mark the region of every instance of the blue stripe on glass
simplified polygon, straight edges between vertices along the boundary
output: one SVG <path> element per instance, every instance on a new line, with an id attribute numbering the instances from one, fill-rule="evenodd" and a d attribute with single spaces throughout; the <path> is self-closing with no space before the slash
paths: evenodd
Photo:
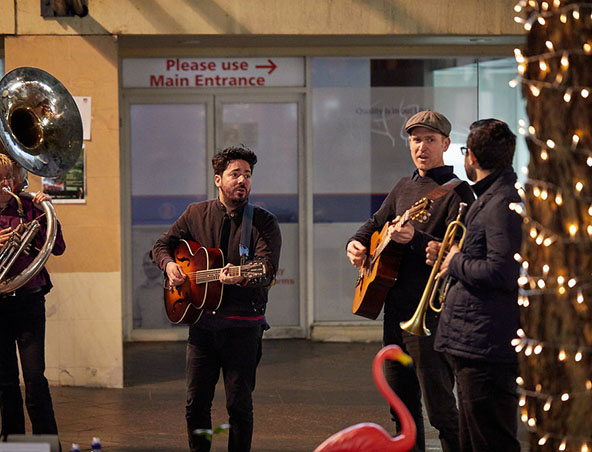
<path id="1" fill-rule="evenodd" d="M 132 225 L 171 225 L 184 211 L 189 204 L 205 200 L 205 196 L 199 196 L 195 195 L 191 196 L 153 196 L 148 195 L 144 196 L 132 196 Z"/>
<path id="2" fill-rule="evenodd" d="M 314 223 L 344 223 L 348 222 L 361 223 L 367 220 L 380 206 L 387 194 L 318 194 L 313 197 Z M 171 196 L 158 196 L 132 196 L 132 225 L 171 225 L 183 212 L 190 203 L 205 201 L 205 196 L 191 196 L 187 195 Z M 276 215 L 280 223 L 298 223 L 298 196 L 294 194 L 260 195 L 251 195 L 250 200 L 253 204 L 263 207 Z"/>
<path id="3" fill-rule="evenodd" d="M 313 197 L 314 207 L 314 223 L 345 223 L 349 222 L 356 223 L 360 223 L 364 222 L 379 208 L 387 194 L 318 194 Z"/>

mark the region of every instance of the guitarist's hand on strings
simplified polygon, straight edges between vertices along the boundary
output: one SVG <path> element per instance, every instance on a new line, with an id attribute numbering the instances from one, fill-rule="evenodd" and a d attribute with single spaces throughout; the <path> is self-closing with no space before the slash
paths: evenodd
<path id="1" fill-rule="evenodd" d="M 356 240 L 353 240 L 347 244 L 347 256 L 352 264 L 354 266 L 359 268 L 363 263 L 365 259 L 367 254 L 367 250 L 365 246 L 360 242 Z"/>
<path id="2" fill-rule="evenodd" d="M 231 285 L 234 284 L 239 284 L 239 285 L 245 281 L 244 277 L 240 275 L 232 275 L 231 268 L 235 266 L 229 263 L 221 269 L 219 281 L 223 284 L 227 284 Z"/>
<path id="3" fill-rule="evenodd" d="M 187 276 L 185 274 L 182 269 L 180 265 L 174 262 L 169 262 L 166 266 L 166 273 L 168 278 L 171 285 L 178 286 L 182 284 L 185 280 Z"/>
<path id="4" fill-rule="evenodd" d="M 393 241 L 401 244 L 405 244 L 409 243 L 412 239 L 414 235 L 415 231 L 414 227 L 408 222 L 401 226 L 398 222 L 401 216 L 397 216 L 391 223 L 388 228 L 388 238 Z"/>

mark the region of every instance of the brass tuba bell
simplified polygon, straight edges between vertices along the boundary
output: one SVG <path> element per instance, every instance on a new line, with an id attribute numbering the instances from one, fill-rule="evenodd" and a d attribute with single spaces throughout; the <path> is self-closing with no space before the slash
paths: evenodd
<path id="1" fill-rule="evenodd" d="M 0 143 L 5 149 L 7 154 L 26 170 L 40 176 L 55 177 L 72 167 L 78 159 L 82 148 L 83 136 L 81 115 L 73 98 L 63 85 L 52 75 L 40 69 L 31 67 L 21 67 L 8 72 L 0 81 Z M 4 246 L 0 255 L 0 294 L 16 290 L 25 284 L 42 269 L 53 248 L 57 232 L 57 220 L 52 204 L 46 201 L 41 204 L 47 219 L 47 227 L 45 243 L 32 263 L 18 275 L 7 278 L 5 277 L 13 263 L 22 252 L 27 252 L 39 226 L 35 220 L 30 223 Z M 29 192 L 11 193 L 20 203 L 19 196 L 33 197 Z"/>

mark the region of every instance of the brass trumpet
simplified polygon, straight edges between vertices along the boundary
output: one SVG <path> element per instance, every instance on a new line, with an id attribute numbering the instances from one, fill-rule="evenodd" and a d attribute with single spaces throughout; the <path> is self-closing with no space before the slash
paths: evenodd
<path id="1" fill-rule="evenodd" d="M 447 274 L 443 279 L 440 274 L 441 265 L 444 259 L 452 247 L 459 228 L 462 232 L 458 245 L 462 249 L 466 233 L 466 228 L 461 220 L 467 207 L 467 203 L 460 203 L 457 218 L 448 225 L 436 260 L 425 288 L 423 294 L 414 314 L 408 321 L 399 323 L 402 330 L 418 336 L 427 336 L 431 335 L 430 330 L 426 327 L 425 323 L 428 307 L 437 312 L 441 312 L 443 308 L 445 298 L 452 282 L 452 278 Z M 439 307 L 433 303 L 438 295 Z"/>

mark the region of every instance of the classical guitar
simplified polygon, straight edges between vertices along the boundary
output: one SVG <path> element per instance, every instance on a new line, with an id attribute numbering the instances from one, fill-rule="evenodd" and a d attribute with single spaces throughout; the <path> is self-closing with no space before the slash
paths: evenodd
<path id="1" fill-rule="evenodd" d="M 392 224 L 401 227 L 411 220 L 415 220 L 423 223 L 428 221 L 429 217 L 428 211 L 433 201 L 425 197 L 418 201 L 401 216 L 397 222 L 387 222 L 380 232 L 376 231 L 372 236 L 368 255 L 360 268 L 355 290 L 352 312 L 357 315 L 376 320 L 381 311 L 388 292 L 395 284 L 401 259 L 403 254 L 404 246 L 390 240 L 387 236 L 387 229 Z"/>
<path id="2" fill-rule="evenodd" d="M 165 277 L 164 301 L 166 313 L 170 321 L 175 324 L 192 324 L 198 321 L 204 310 L 217 310 L 220 306 L 223 293 L 223 284 L 219 281 L 221 268 L 225 266 L 223 252 L 217 248 L 206 248 L 193 241 L 181 240 L 174 252 L 174 261 L 182 267 L 187 278 L 180 286 L 172 286 Z M 254 262 L 243 265 L 231 267 L 229 272 L 231 276 L 242 276 L 247 279 L 259 278 L 265 276 L 266 271 L 264 263 Z"/>

